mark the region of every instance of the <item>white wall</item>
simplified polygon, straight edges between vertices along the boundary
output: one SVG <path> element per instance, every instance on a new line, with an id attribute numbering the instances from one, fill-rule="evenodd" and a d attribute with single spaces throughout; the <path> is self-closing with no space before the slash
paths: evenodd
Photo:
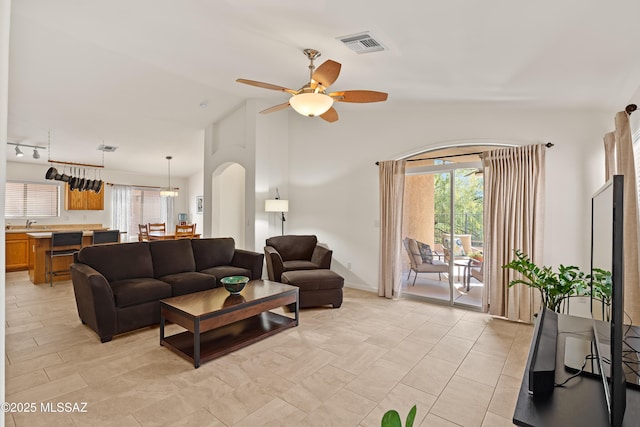
<path id="1" fill-rule="evenodd" d="M 290 116 L 289 187 L 289 234 L 314 233 L 334 251 L 333 268 L 344 275 L 349 286 L 377 290 L 379 238 L 378 168 L 373 164 L 377 161 L 395 159 L 414 153 L 452 143 L 489 141 L 523 144 L 554 142 L 555 146 L 547 151 L 545 236 L 544 241 L 544 263 L 548 265 L 573 264 L 587 268 L 589 264 L 590 230 L 590 196 L 604 181 L 602 135 L 613 126 L 613 112 L 562 111 L 503 108 L 481 105 L 430 105 L 389 101 L 384 105 L 337 105 L 341 119 L 333 124 L 296 115 Z"/>
<path id="2" fill-rule="evenodd" d="M 203 213 L 197 213 L 196 204 L 196 196 L 203 196 L 204 187 L 203 183 L 204 177 L 203 169 L 201 169 L 189 178 L 187 183 L 188 193 L 188 198 L 187 202 L 188 208 L 188 217 L 190 222 L 196 225 L 196 232 L 201 234 L 204 232 Z"/>
<path id="3" fill-rule="evenodd" d="M 219 122 L 211 124 L 205 131 L 204 166 L 204 191 L 205 199 L 204 226 L 205 234 L 212 235 L 213 222 L 219 220 L 213 216 L 212 204 L 217 202 L 218 193 L 213 187 L 213 176 L 220 168 L 232 163 L 237 163 L 245 169 L 245 232 L 244 245 L 237 242 L 237 246 L 261 252 L 266 238 L 274 234 L 279 234 L 279 225 L 273 217 L 264 212 L 264 200 L 274 195 L 277 186 L 283 197 L 287 196 L 286 182 L 288 161 L 288 115 L 284 112 L 267 115 L 258 115 L 259 111 L 271 105 L 259 100 L 249 100 L 230 113 Z"/>

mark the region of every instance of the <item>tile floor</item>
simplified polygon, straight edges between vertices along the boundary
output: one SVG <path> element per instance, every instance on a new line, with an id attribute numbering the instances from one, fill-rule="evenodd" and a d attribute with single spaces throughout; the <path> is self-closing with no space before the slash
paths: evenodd
<path id="1" fill-rule="evenodd" d="M 17 413 L 5 415 L 6 426 L 243 426 L 379 426 L 384 411 L 397 408 L 403 420 L 412 405 L 417 404 L 416 426 L 476 426 L 497 427 L 510 425 L 533 327 L 495 319 L 485 314 L 411 300 L 387 300 L 367 292 L 345 288 L 345 302 L 340 309 L 323 308 L 302 310 L 300 325 L 195 369 L 190 363 L 160 346 L 157 326 L 119 336 L 102 345 L 96 335 L 78 320 L 71 282 L 59 282 L 53 287 L 31 285 L 25 272 L 6 273 L 6 402 L 44 403 L 53 402 L 87 403 L 86 413 Z M 176 325 L 169 325 L 169 333 L 180 330 Z"/>

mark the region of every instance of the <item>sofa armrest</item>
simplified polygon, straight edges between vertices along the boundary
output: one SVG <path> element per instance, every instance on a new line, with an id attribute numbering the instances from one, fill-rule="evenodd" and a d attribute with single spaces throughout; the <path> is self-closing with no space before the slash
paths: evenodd
<path id="1" fill-rule="evenodd" d="M 251 271 L 251 275 L 250 279 L 254 280 L 262 278 L 262 272 L 264 260 L 264 255 L 256 252 L 238 249 L 236 249 L 232 261 L 232 266 L 245 268 Z"/>
<path id="2" fill-rule="evenodd" d="M 279 253 L 274 247 L 270 246 L 266 246 L 264 248 L 266 260 L 268 276 L 269 280 L 279 282 L 281 281 L 281 276 L 284 270 L 284 266 L 283 261 Z"/>
<path id="3" fill-rule="evenodd" d="M 311 262 L 317 265 L 321 269 L 330 269 L 332 258 L 332 250 L 317 244 L 312 255 Z"/>
<path id="4" fill-rule="evenodd" d="M 99 335 L 102 342 L 110 341 L 113 336 L 117 331 L 117 317 L 115 303 L 115 299 L 111 287 L 105 277 L 96 270 L 86 264 L 78 263 L 74 263 L 70 267 L 72 282 L 78 311 L 80 319 L 89 326 Z"/>

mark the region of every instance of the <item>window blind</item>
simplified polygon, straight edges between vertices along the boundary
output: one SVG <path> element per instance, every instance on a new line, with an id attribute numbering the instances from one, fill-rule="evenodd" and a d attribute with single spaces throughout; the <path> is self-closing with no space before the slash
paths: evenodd
<path id="1" fill-rule="evenodd" d="M 18 182 L 6 182 L 5 189 L 5 218 L 32 218 L 55 217 L 59 216 L 59 201 L 60 193 L 58 184 Z"/>

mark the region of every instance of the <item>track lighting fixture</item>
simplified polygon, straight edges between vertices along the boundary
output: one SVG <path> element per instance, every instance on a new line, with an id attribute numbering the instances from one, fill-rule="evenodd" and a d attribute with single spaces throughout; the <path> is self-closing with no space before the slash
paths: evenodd
<path id="1" fill-rule="evenodd" d="M 39 150 L 46 150 L 47 147 L 39 145 L 32 145 L 24 143 L 20 143 L 9 141 L 7 141 L 7 145 L 11 145 L 15 146 L 15 157 L 24 157 L 24 153 L 22 152 L 21 148 L 29 148 L 33 149 L 33 156 L 32 154 L 33 159 L 40 159 L 40 154 Z M 27 139 L 23 141 L 28 141 Z"/>

